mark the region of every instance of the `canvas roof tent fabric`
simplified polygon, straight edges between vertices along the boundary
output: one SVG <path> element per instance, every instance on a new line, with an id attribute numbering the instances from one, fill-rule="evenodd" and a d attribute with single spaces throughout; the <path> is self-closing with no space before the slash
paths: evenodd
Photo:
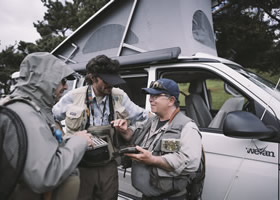
<path id="1" fill-rule="evenodd" d="M 217 56 L 214 36 L 211 9 L 211 0 L 171 0 L 128 0 L 126 1 L 116 0 L 110 2 L 94 15 L 56 48 L 52 53 L 61 58 L 67 63 L 72 64 L 79 64 L 85 66 L 88 60 L 100 54 L 104 54 L 110 57 L 114 57 L 135 54 L 142 52 L 174 47 L 181 47 L 181 56 L 190 56 L 198 52 L 203 52 Z"/>

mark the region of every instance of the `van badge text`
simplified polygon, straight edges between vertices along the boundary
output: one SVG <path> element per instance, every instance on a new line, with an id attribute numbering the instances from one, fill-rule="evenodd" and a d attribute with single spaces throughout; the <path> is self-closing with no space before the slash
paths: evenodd
<path id="1" fill-rule="evenodd" d="M 266 150 L 267 146 L 263 148 L 260 148 L 255 145 L 256 148 L 246 148 L 248 154 L 252 154 L 265 156 L 270 157 L 275 157 L 275 155 L 273 151 L 268 151 Z"/>

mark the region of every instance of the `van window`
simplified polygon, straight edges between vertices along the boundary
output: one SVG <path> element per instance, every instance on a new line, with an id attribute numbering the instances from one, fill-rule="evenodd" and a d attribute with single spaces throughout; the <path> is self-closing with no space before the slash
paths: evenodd
<path id="1" fill-rule="evenodd" d="M 210 23 L 207 17 L 202 10 L 198 10 L 194 13 L 192 23 L 192 32 L 194 39 L 203 44 L 211 48 L 216 49 L 214 36 L 212 28 Z"/>
<path id="2" fill-rule="evenodd" d="M 142 88 L 148 87 L 147 86 L 148 77 L 147 74 L 139 74 L 137 75 L 125 75 L 121 77 L 126 81 L 126 84 L 121 85 L 120 88 L 124 90 L 132 101 L 139 106 L 145 109 L 146 95 L 142 93 Z"/>
<path id="3" fill-rule="evenodd" d="M 160 78 L 168 78 L 172 79 L 178 83 L 180 91 L 180 95 L 179 98 L 181 111 L 191 118 L 197 123 L 200 128 L 206 128 L 223 129 L 223 121 L 227 113 L 232 111 L 239 110 L 243 110 L 246 102 L 251 101 L 245 96 L 244 96 L 236 89 L 220 77 L 214 73 L 206 70 L 194 69 L 178 68 L 180 69 L 173 69 L 172 71 L 168 71 L 160 72 L 161 75 Z"/>
<path id="4" fill-rule="evenodd" d="M 83 51 L 84 54 L 94 52 L 115 48 L 118 48 L 121 42 L 125 28 L 123 25 L 117 24 L 111 24 L 107 25 L 104 25 L 99 28 L 94 32 L 92 34 L 87 41 L 84 46 Z M 135 33 L 130 30 L 128 30 L 128 35 L 130 36 L 127 42 L 129 44 L 134 44 L 138 43 L 139 40 Z"/>
<path id="5" fill-rule="evenodd" d="M 227 100 L 232 97 L 233 97 L 233 95 L 226 92 L 224 87 L 225 83 L 225 82 L 220 79 L 208 79 L 206 80 L 205 80 L 209 95 L 211 95 L 211 99 L 210 106 L 212 110 L 218 111 L 222 106 L 225 102 Z"/>

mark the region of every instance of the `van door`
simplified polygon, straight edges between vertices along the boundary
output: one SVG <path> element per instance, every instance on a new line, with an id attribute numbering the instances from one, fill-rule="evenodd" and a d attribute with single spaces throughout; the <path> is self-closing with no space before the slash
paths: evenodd
<path id="1" fill-rule="evenodd" d="M 236 110 L 241 110 L 252 113 L 261 118 L 259 111 L 265 109 L 252 97 L 242 87 L 242 90 L 236 85 L 226 76 L 224 76 L 214 69 L 203 68 L 202 66 L 191 66 L 187 68 L 181 67 L 169 69 L 157 69 L 158 78 L 169 78 L 175 80 L 179 85 L 181 91 L 180 100 L 181 111 L 196 121 L 201 131 L 203 144 L 206 154 L 206 176 L 202 199 L 213 200 L 225 199 L 240 200 L 245 200 L 252 199 L 257 200 L 270 199 L 274 200 L 279 199 L 278 193 L 279 189 L 279 172 L 278 167 L 279 153 L 279 145 L 277 141 L 263 141 L 255 139 L 241 139 L 228 137 L 223 134 L 223 122 L 224 118 L 228 112 Z M 274 124 L 278 125 L 277 119 L 270 109 L 263 120 L 264 124 L 269 125 Z M 201 101 L 198 106 L 190 104 L 188 101 L 192 95 L 196 95 L 196 104 Z M 190 113 L 188 110 L 188 106 L 193 107 Z M 231 89 L 225 89 L 225 85 L 229 85 Z M 198 112 L 194 112 L 196 107 Z"/>

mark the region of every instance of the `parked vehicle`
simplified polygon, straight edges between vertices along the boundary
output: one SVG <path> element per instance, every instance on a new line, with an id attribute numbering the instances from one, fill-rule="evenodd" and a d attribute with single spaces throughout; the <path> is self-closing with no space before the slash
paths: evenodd
<path id="1" fill-rule="evenodd" d="M 161 78 L 169 78 L 178 82 L 181 93 L 179 98 L 181 111 L 196 121 L 202 134 L 203 144 L 206 155 L 206 176 L 203 194 L 203 199 L 217 200 L 222 199 L 250 199 L 259 200 L 268 199 L 273 200 L 279 199 L 279 168 L 280 118 L 280 90 L 275 85 L 253 73 L 248 71 L 237 64 L 224 59 L 204 54 L 197 54 L 191 57 L 179 57 L 180 48 L 166 49 L 118 58 L 121 63 L 121 74 L 127 83 L 122 87 L 134 102 L 144 108 L 150 109 L 148 97 L 141 93 L 141 88 L 147 87 L 151 81 Z M 141 194 L 131 186 L 129 169 L 124 178 L 121 166 L 119 170 L 120 196 L 135 199 L 140 198 Z"/>
<path id="2" fill-rule="evenodd" d="M 178 82 L 181 93 L 179 98 L 181 111 L 196 121 L 202 134 L 202 139 L 206 157 L 206 176 L 202 198 L 209 200 L 252 200 L 278 200 L 280 189 L 279 157 L 280 139 L 280 90 L 278 86 L 247 70 L 238 64 L 222 58 L 217 57 L 212 26 L 211 9 L 211 0 L 194 0 L 190 1 L 180 0 L 144 0 L 118 1 L 110 1 L 110 2 L 57 47 L 52 53 L 63 60 L 81 75 L 85 75 L 85 66 L 88 60 L 100 54 L 105 54 L 120 61 L 121 65 L 121 74 L 127 83 L 122 87 L 133 101 L 143 108 L 150 109 L 148 97 L 141 93 L 141 88 L 148 87 L 151 81 L 161 78 L 169 78 Z M 123 178 L 123 169 L 119 167 L 119 189 L 120 199 L 139 199 L 141 194 L 131 186 L 130 171 Z M 84 76 L 75 81 L 73 88 L 78 87 L 84 84 Z"/>

